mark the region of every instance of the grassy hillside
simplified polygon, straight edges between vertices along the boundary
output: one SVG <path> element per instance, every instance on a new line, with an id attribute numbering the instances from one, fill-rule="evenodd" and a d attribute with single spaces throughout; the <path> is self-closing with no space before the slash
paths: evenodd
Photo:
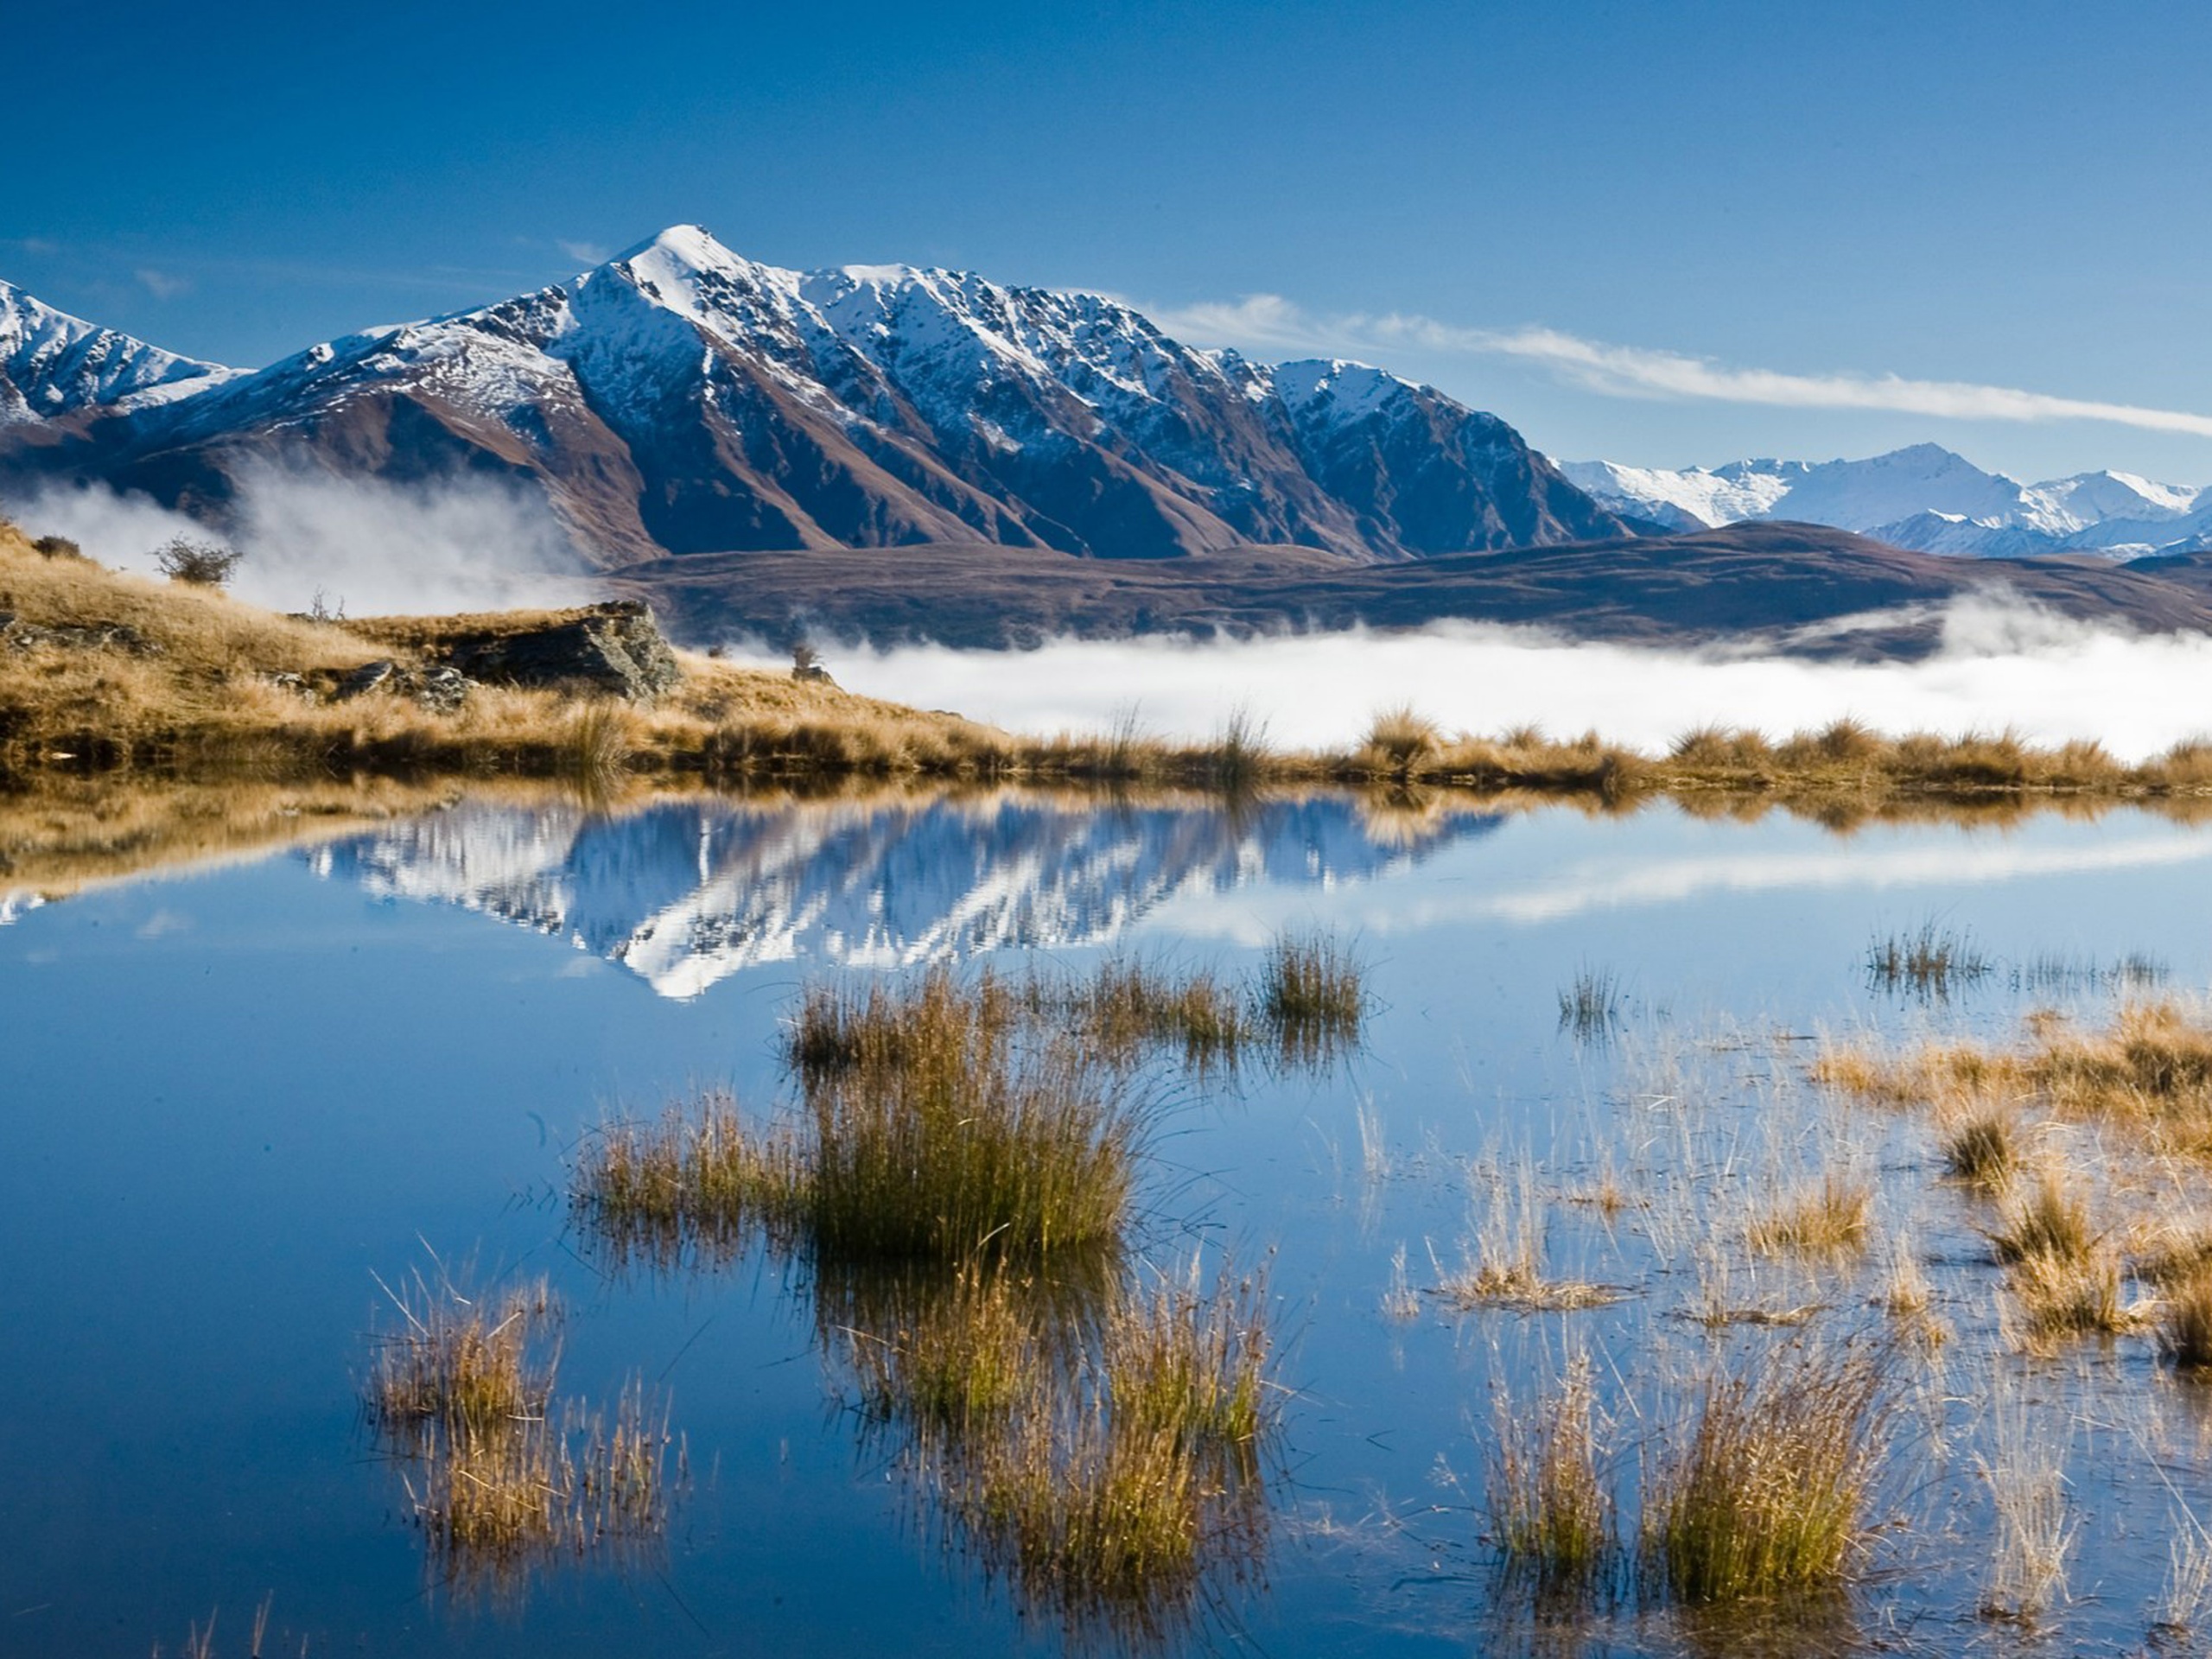
<path id="1" fill-rule="evenodd" d="M 414 780 L 493 776 L 816 780 L 857 777 L 1089 782 L 1237 791 L 1263 786 L 1342 783 L 1417 797 L 1428 790 L 1581 798 L 1611 807 L 1665 793 L 1700 810 L 1759 810 L 1775 802 L 1836 823 L 1961 807 L 2001 816 L 2044 800 L 2158 799 L 2189 813 L 2212 799 L 2212 742 L 2187 743 L 2145 765 L 2122 765 L 2094 743 L 2042 750 L 2006 734 L 1887 738 L 1847 721 L 1778 741 L 1749 730 L 1713 728 L 1683 734 L 1664 755 L 1641 753 L 1590 734 L 1557 741 L 1530 728 L 1490 737 L 1444 732 L 1408 708 L 1378 716 L 1360 744 L 1339 753 L 1276 752 L 1235 725 L 1206 744 L 1157 742 L 1131 733 L 1083 737 L 1022 735 L 692 653 L 676 653 L 670 690 L 640 702 L 579 690 L 474 684 L 450 708 L 424 695 L 422 676 L 461 639 L 532 634 L 597 614 L 589 611 L 322 621 L 270 614 L 209 588 L 121 575 L 64 550 L 43 550 L 0 524 L 0 784 L 68 772 L 295 781 L 369 773 Z M 346 676 L 378 660 L 400 670 L 373 690 L 346 696 Z"/>

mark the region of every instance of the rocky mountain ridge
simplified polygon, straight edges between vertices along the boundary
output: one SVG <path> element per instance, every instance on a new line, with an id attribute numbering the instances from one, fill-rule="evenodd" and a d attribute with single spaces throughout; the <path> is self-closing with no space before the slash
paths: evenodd
<path id="1" fill-rule="evenodd" d="M 330 340 L 251 374 L 216 370 L 131 343 L 106 348 L 130 372 L 80 372 L 17 387 L 28 416 L 0 434 L 0 486 L 19 492 L 55 480 L 106 483 L 220 525 L 256 467 L 397 480 L 484 474 L 543 493 L 588 563 L 603 569 L 691 553 L 980 542 L 1109 558 L 1176 558 L 1256 543 L 1312 547 L 1361 564 L 1620 536 L 1637 527 L 1593 502 L 1501 420 L 1382 371 L 1335 361 L 1270 366 L 1180 345 L 1130 308 L 1102 296 L 1005 286 L 970 274 L 880 265 L 797 273 L 742 258 L 696 226 L 678 226 L 572 280 L 474 311 Z"/>

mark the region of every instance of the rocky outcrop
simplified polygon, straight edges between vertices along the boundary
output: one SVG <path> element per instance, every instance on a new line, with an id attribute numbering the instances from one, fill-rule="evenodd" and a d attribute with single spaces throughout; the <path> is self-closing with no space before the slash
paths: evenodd
<path id="1" fill-rule="evenodd" d="M 333 701 L 346 702 L 378 690 L 410 697 L 430 712 L 446 714 L 456 712 L 465 702 L 472 682 L 458 670 L 443 664 L 418 669 L 404 668 L 386 658 L 361 665 L 341 677 L 333 693 Z M 279 677 L 296 680 L 297 676 Z"/>
<path id="2" fill-rule="evenodd" d="M 108 622 L 44 626 L 25 623 L 12 613 L 0 613 L 0 642 L 13 650 L 26 651 L 48 646 L 71 650 L 114 650 L 137 656 L 158 655 L 162 648 L 130 625 Z"/>
<path id="3" fill-rule="evenodd" d="M 646 603 L 616 600 L 570 613 L 547 626 L 521 631 L 491 631 L 454 638 L 446 647 L 446 666 L 472 680 L 521 686 L 594 690 L 636 701 L 650 700 L 679 684 L 683 671 Z"/>

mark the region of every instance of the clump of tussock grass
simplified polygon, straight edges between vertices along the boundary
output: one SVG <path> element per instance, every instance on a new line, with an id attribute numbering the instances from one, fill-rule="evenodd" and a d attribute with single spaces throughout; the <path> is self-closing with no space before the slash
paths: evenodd
<path id="1" fill-rule="evenodd" d="M 1408 776 L 1422 762 L 1437 753 L 1442 746 L 1443 734 L 1435 722 L 1417 713 L 1410 702 L 1403 702 L 1379 710 L 1371 720 L 1363 747 L 1363 754 L 1369 757 L 1375 770 L 1403 778 Z"/>
<path id="2" fill-rule="evenodd" d="M 1267 1374 L 1270 1347 L 1264 1277 L 1223 1273 L 1210 1290 L 1202 1284 L 1195 1258 L 1185 1283 L 1160 1276 L 1148 1288 L 1127 1291 L 1109 1313 L 1105 1326 L 1102 1363 L 1106 1388 L 1122 1432 L 1168 1433 L 1178 1446 L 1202 1454 L 1219 1452 L 1248 1461 L 1273 1417 Z"/>
<path id="3" fill-rule="evenodd" d="M 1927 1000 L 1946 1001 L 1954 990 L 1981 981 L 1994 972 L 1995 963 L 1975 947 L 1969 936 L 1941 928 L 1931 919 L 1915 931 L 1878 938 L 1870 944 L 1865 963 L 1870 987 L 1891 994 L 1905 993 Z"/>
<path id="4" fill-rule="evenodd" d="M 1579 969 L 1569 984 L 1558 992 L 1558 1028 L 1581 1042 L 1603 1042 L 1623 1018 L 1622 993 L 1618 977 L 1611 969 L 1586 965 Z"/>
<path id="5" fill-rule="evenodd" d="M 2108 1253 L 2099 1249 L 2079 1260 L 2038 1255 L 2020 1259 L 2009 1268 L 2005 1285 L 2014 1302 L 2004 1323 L 2014 1339 L 2034 1351 L 2058 1338 L 2080 1335 L 2113 1335 L 2139 1329 L 2148 1311 L 2124 1300 L 2120 1263 Z"/>
<path id="6" fill-rule="evenodd" d="M 1256 1017 L 1270 1030 L 1284 1058 L 1314 1064 L 1358 1042 L 1369 1007 L 1363 965 L 1349 950 L 1326 932 L 1278 935 L 1263 957 L 1253 999 Z"/>
<path id="7" fill-rule="evenodd" d="M 2212 1265 L 2202 1265 L 2168 1286 L 2158 1310 L 2160 1348 L 2177 1366 L 2197 1373 L 2212 1368 Z"/>
<path id="8" fill-rule="evenodd" d="M 1262 1462 L 1278 1418 L 1263 1281 L 1225 1267 L 1209 1287 L 1194 1267 L 1187 1279 L 1123 1277 L 1109 1294 L 1096 1322 L 1097 1340 L 1077 1353 L 1028 1369 L 1007 1412 L 969 1420 L 968 1433 L 942 1442 L 936 1475 L 950 1515 L 990 1572 L 1006 1575 L 1027 1601 L 1058 1609 L 1071 1630 L 1156 1644 L 1198 1607 L 1210 1581 L 1246 1573 L 1263 1551 L 1268 1522 Z"/>
<path id="9" fill-rule="evenodd" d="M 536 1567 L 561 1555 L 645 1543 L 659 1535 L 667 1522 L 669 1432 L 665 1406 L 656 1407 L 634 1381 L 621 1392 L 612 1414 L 552 1396 L 558 1361 L 557 1308 L 543 1280 L 519 1286 L 498 1297 L 472 1295 L 443 1274 L 435 1287 L 420 1273 L 386 1294 L 403 1316 L 402 1328 L 379 1340 L 364 1395 L 364 1410 L 378 1446 L 398 1465 L 413 1516 L 427 1541 L 429 1563 L 440 1581 L 467 1591 L 518 1593 Z"/>
<path id="10" fill-rule="evenodd" d="M 1864 1509 L 1885 1440 L 1890 1365 L 1885 1349 L 1802 1343 L 1768 1351 L 1749 1367 L 1711 1372 L 1680 1439 L 1662 1449 L 1644 1478 L 1641 1548 L 1650 1572 L 1673 1595 L 1690 1602 L 1717 1602 L 1830 1586 L 1846 1580 L 1864 1532 Z"/>
<path id="11" fill-rule="evenodd" d="M 1938 1128 L 1945 1170 L 1952 1178 L 1984 1188 L 2002 1187 L 2020 1165 L 2017 1117 L 2012 1109 L 2002 1102 L 1962 1096 L 1959 1103 L 1939 1109 Z"/>
<path id="12" fill-rule="evenodd" d="M 1987 1235 L 1999 1261 L 2010 1264 L 2040 1259 L 2071 1263 L 2087 1262 L 2094 1252 L 2100 1239 L 2091 1225 L 2088 1202 L 2055 1165 L 2046 1165 L 2034 1180 L 2015 1186 L 2000 1199 L 1998 1229 Z"/>
<path id="13" fill-rule="evenodd" d="M 1873 1198 L 1872 1184 L 1830 1173 L 1819 1182 L 1787 1195 L 1751 1220 L 1746 1235 L 1752 1249 L 1769 1255 L 1789 1250 L 1813 1253 L 1840 1254 L 1862 1249 L 1868 1236 Z"/>
<path id="14" fill-rule="evenodd" d="M 1491 1529 L 1508 1570 L 1529 1575 L 1543 1592 L 1556 1593 L 1589 1586 L 1600 1576 L 1617 1548 L 1618 1530 L 1615 1499 L 1602 1469 L 1603 1445 L 1612 1426 L 1598 1404 L 1592 1364 L 1586 1353 L 1570 1358 L 1558 1383 L 1545 1389 L 1530 1410 L 1501 1395 L 1496 1414 L 1497 1451 L 1490 1470 L 1486 1495 Z"/>
<path id="15" fill-rule="evenodd" d="M 618 1271 L 638 1261 L 670 1271 L 690 1261 L 703 1266 L 734 1257 L 755 1228 L 787 1235 L 801 1211 L 807 1176 L 789 1133 L 763 1133 L 747 1125 L 729 1093 L 709 1090 L 687 1108 L 671 1106 L 657 1121 L 605 1122 L 582 1146 L 572 1179 L 571 1203 L 588 1221 L 588 1233 L 607 1249 Z"/>
<path id="16" fill-rule="evenodd" d="M 1132 1650 L 1154 1649 L 1196 1615 L 1211 1583 L 1249 1574 L 1265 1552 L 1268 1512 L 1262 1484 L 1193 1455 L 1170 1428 L 1135 1427 L 1096 1395 L 1078 1406 L 1017 1418 L 1006 1433 L 991 1437 L 949 1468 L 946 1495 L 952 1513 L 989 1572 L 1008 1580 L 1026 1603 L 1058 1610 L 1071 1639 L 1106 1634 Z"/>
<path id="17" fill-rule="evenodd" d="M 533 1573 L 554 1561 L 594 1552 L 635 1553 L 664 1534 L 671 1484 L 667 1461 L 673 1441 L 665 1414 L 634 1381 L 622 1390 L 612 1414 L 569 1401 L 553 1416 L 526 1419 L 499 1429 L 469 1429 L 429 1440 L 402 1475 L 416 1523 L 426 1537 L 430 1569 L 440 1581 L 461 1593 L 519 1596 Z"/>
<path id="18" fill-rule="evenodd" d="M 1266 780 L 1277 760 L 1267 741 L 1265 726 L 1241 707 L 1230 713 L 1201 761 L 1205 780 L 1221 793 L 1233 798 L 1249 794 Z"/>
<path id="19" fill-rule="evenodd" d="M 1762 774 L 1776 764 L 1773 748 L 1762 733 L 1746 728 L 1731 728 L 1711 723 L 1679 734 L 1669 748 L 1668 760 L 1678 766 L 1694 771 Z"/>
<path id="20" fill-rule="evenodd" d="M 900 988 L 876 985 L 857 1001 L 825 992 L 804 1002 L 791 1047 L 803 1092 L 798 1129 L 798 1215 L 814 1250 L 847 1258 L 923 1257 L 958 1263 L 977 1250 L 1034 1258 L 1119 1236 L 1129 1200 L 1142 1115 L 1134 1096 L 1065 1040 L 1020 1040 L 1013 993 L 988 972 L 966 983 L 943 966 Z"/>
<path id="21" fill-rule="evenodd" d="M 884 1331 L 843 1324 L 863 1408 L 880 1420 L 905 1420 L 925 1432 L 968 1436 L 1002 1423 L 1041 1387 L 1044 1370 L 1051 1364 L 1034 1279 L 1004 1264 L 973 1259 L 956 1269 L 946 1284 L 900 1298 L 900 1315 Z"/>
<path id="22" fill-rule="evenodd" d="M 1104 962 L 1086 976 L 1033 977 L 1020 992 L 1027 1008 L 1038 1017 L 1065 1020 L 1088 1047 L 1120 1065 L 1160 1046 L 1176 1052 L 1185 1066 L 1202 1074 L 1217 1066 L 1232 1066 L 1255 1033 L 1245 996 L 1208 969 L 1176 972 L 1159 964 L 1132 958 Z"/>
<path id="23" fill-rule="evenodd" d="M 385 1286 L 388 1299 L 402 1317 L 401 1327 L 378 1338 L 365 1402 L 373 1428 L 397 1445 L 436 1436 L 496 1432 L 504 1426 L 543 1416 L 556 1367 L 558 1312 L 547 1281 L 541 1278 L 495 1297 L 469 1294 L 442 1274 L 435 1286 L 418 1270 L 396 1289 Z"/>

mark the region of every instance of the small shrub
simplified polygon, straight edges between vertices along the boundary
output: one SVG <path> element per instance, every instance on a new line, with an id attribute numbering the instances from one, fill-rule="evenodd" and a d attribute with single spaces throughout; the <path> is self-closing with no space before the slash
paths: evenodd
<path id="1" fill-rule="evenodd" d="M 178 536 L 156 550 L 154 556 L 157 569 L 172 581 L 196 586 L 220 587 L 226 583 L 245 556 L 241 552 L 214 543 Z"/>
<path id="2" fill-rule="evenodd" d="M 49 559 L 84 560 L 86 556 L 78 543 L 63 536 L 48 534 L 38 537 L 30 543 L 36 552 Z"/>

